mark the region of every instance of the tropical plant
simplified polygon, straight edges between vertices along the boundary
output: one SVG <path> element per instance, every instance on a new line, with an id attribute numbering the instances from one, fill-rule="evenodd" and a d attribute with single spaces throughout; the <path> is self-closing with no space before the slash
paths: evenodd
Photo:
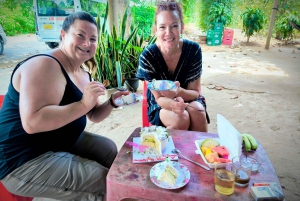
<path id="1" fill-rule="evenodd" d="M 247 42 L 249 42 L 249 38 L 255 33 L 253 32 L 258 32 L 263 29 L 263 26 L 265 22 L 265 18 L 262 12 L 259 8 L 248 8 L 248 6 L 246 12 L 245 12 L 241 14 L 241 17 L 243 21 L 243 27 L 242 31 L 247 37 Z"/>
<path id="2" fill-rule="evenodd" d="M 128 37 L 129 38 L 125 38 L 126 22 L 127 18 L 127 13 L 128 5 L 125 9 L 121 21 L 119 25 L 119 33 L 117 33 L 115 25 L 112 30 L 110 34 L 106 28 L 107 19 L 109 10 L 108 9 L 108 3 L 107 3 L 105 15 L 101 24 L 101 20 L 99 16 L 97 18 L 97 25 L 99 28 L 99 34 L 97 47 L 95 56 L 95 60 L 97 65 L 96 71 L 92 72 L 93 78 L 103 83 L 107 88 L 111 88 L 120 87 L 122 83 L 123 78 L 121 69 L 123 64 L 128 60 L 127 48 L 129 47 L 131 41 L 137 33 L 137 28 L 133 29 Z"/>
<path id="3" fill-rule="evenodd" d="M 286 44 L 288 40 L 292 40 L 293 39 L 295 34 L 294 29 L 294 28 L 292 25 L 292 23 L 296 24 L 300 24 L 300 19 L 296 14 L 296 13 L 285 12 L 284 14 L 280 16 L 280 17 L 275 25 L 275 32 L 280 33 L 280 35 L 285 42 Z"/>
<path id="4" fill-rule="evenodd" d="M 151 5 L 147 5 L 144 3 L 134 3 L 133 7 L 132 5 L 131 8 L 131 12 L 134 24 L 135 24 L 139 27 L 138 34 L 143 36 L 145 40 L 149 40 L 149 39 L 151 36 L 152 28 L 154 20 L 155 8 L 156 7 Z"/>
<path id="5" fill-rule="evenodd" d="M 223 23 L 224 26 L 231 24 L 232 14 L 233 16 L 232 11 L 233 0 L 198 0 L 196 1 L 200 1 L 198 10 L 199 14 L 199 22 L 197 23 L 201 30 L 206 31 L 212 28 L 216 22 L 219 23 Z"/>
<path id="6" fill-rule="evenodd" d="M 232 12 L 230 4 L 226 4 L 222 2 L 218 3 L 219 2 L 214 2 L 210 7 L 208 14 L 206 18 L 207 28 L 212 30 L 216 22 L 217 23 L 222 23 L 224 27 L 227 25 L 231 24 Z"/>
<path id="7" fill-rule="evenodd" d="M 154 35 L 150 38 L 148 42 L 144 46 L 144 39 L 143 34 L 141 35 L 137 34 L 133 36 L 133 38 L 128 46 L 127 51 L 127 55 L 126 59 L 123 63 L 122 68 L 122 73 L 124 78 L 135 78 L 137 71 L 137 70 L 139 63 L 139 59 L 140 55 L 144 49 L 145 48 L 149 45 L 153 44 L 156 40 L 156 36 Z M 133 28 L 133 26 L 131 26 L 131 31 Z"/>

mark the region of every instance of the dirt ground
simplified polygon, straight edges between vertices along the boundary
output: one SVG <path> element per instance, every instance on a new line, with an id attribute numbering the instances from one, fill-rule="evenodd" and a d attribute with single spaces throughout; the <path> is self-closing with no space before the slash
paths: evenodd
<path id="1" fill-rule="evenodd" d="M 240 30 L 234 30 L 234 40 L 232 46 L 209 46 L 201 44 L 203 55 L 203 72 L 201 80 L 204 95 L 207 101 L 208 110 L 211 120 L 208 132 L 217 133 L 217 114 L 221 114 L 241 133 L 248 133 L 254 136 L 264 147 L 275 169 L 281 183 L 287 201 L 300 201 L 300 176 L 299 172 L 300 164 L 300 58 L 299 43 L 284 45 L 279 41 L 271 40 L 270 50 L 265 50 L 264 45 L 266 39 L 258 36 L 250 38 L 250 42 L 246 44 L 246 38 L 242 35 Z M 129 106 L 114 109 L 110 116 L 102 122 L 97 124 L 88 122 L 86 130 L 114 139 L 119 149 L 134 129 L 142 126 L 141 109 L 141 103 Z M 1 56 L 0 61 L 1 85 L 9 83 L 8 76 L 12 69 L 8 58 Z M 202 43 L 199 38 L 200 31 L 187 26 L 185 37 Z M 44 46 L 37 51 L 31 42 L 32 53 L 26 53 L 27 56 L 48 48 Z M 10 41 L 16 41 L 16 37 L 9 37 Z M 142 83 L 137 92 L 142 93 Z M 5 83 L 2 79 L 5 74 Z"/>

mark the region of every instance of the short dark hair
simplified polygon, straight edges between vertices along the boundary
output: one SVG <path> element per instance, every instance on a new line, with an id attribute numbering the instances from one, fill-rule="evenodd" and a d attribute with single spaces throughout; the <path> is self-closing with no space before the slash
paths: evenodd
<path id="1" fill-rule="evenodd" d="M 155 14 L 155 25 L 156 23 L 156 18 L 159 13 L 163 11 L 176 11 L 179 17 L 180 21 L 183 25 L 184 21 L 183 23 L 183 16 L 182 11 L 181 4 L 177 2 L 174 0 L 166 0 L 168 1 L 159 2 L 158 1 L 157 6 Z"/>
<path id="2" fill-rule="evenodd" d="M 65 32 L 69 32 L 68 31 L 70 27 L 74 22 L 76 19 L 86 21 L 96 25 L 98 31 L 98 29 L 96 21 L 93 16 L 86 12 L 82 11 L 76 11 L 78 12 L 73 13 L 66 17 L 66 18 L 63 23 L 62 28 Z M 60 35 L 60 40 L 62 40 L 61 36 Z"/>

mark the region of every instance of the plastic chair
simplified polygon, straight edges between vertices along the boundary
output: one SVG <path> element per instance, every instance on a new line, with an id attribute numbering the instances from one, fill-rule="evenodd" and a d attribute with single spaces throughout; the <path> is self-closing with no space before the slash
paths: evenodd
<path id="1" fill-rule="evenodd" d="M 0 180 L 0 201 L 31 201 L 34 199 L 29 197 L 24 197 L 12 194 L 8 191 L 7 190 L 1 182 Z M 0 107 L 1 109 L 2 105 L 4 99 L 4 95 L 0 95 Z"/>
<path id="2" fill-rule="evenodd" d="M 4 100 L 4 95 L 0 95 L 0 109 L 2 106 L 2 104 Z"/>
<path id="3" fill-rule="evenodd" d="M 146 81 L 144 81 L 143 86 L 143 93 L 142 108 L 142 126 L 144 127 L 148 127 L 152 125 L 148 120 L 148 114 L 147 116 L 148 111 L 147 96 L 147 85 Z"/>

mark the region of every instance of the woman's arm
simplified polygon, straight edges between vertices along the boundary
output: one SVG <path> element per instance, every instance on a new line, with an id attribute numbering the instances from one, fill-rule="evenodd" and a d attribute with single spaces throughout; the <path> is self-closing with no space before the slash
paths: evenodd
<path id="1" fill-rule="evenodd" d="M 99 89 L 98 85 L 87 87 L 86 91 L 91 91 L 92 96 L 90 98 L 88 104 L 81 101 L 63 106 L 59 106 L 65 90 L 66 84 L 66 80 L 57 61 L 48 57 L 39 56 L 29 60 L 19 67 L 13 77 L 13 84 L 15 88 L 20 94 L 20 98 L 19 102 L 21 119 L 23 127 L 27 133 L 31 134 L 53 130 L 61 127 L 73 121 L 86 114 L 92 108 L 91 105 L 95 105 L 98 97 Z"/>
<path id="2" fill-rule="evenodd" d="M 198 78 L 198 79 L 188 84 L 187 89 L 180 88 L 178 91 L 177 96 L 178 97 L 183 97 L 181 98 L 185 101 L 189 101 L 194 100 L 199 97 L 199 96 L 201 93 L 201 78 Z"/>
<path id="3" fill-rule="evenodd" d="M 98 123 L 105 119 L 107 117 L 108 117 L 114 107 L 112 106 L 117 104 L 114 103 L 115 99 L 123 95 L 127 95 L 131 92 L 127 91 L 119 91 L 114 94 L 105 102 L 101 104 L 99 100 L 98 101 L 96 105 L 87 115 L 90 121 L 95 122 L 93 123 Z M 110 102 L 113 101 L 113 103 Z"/>

